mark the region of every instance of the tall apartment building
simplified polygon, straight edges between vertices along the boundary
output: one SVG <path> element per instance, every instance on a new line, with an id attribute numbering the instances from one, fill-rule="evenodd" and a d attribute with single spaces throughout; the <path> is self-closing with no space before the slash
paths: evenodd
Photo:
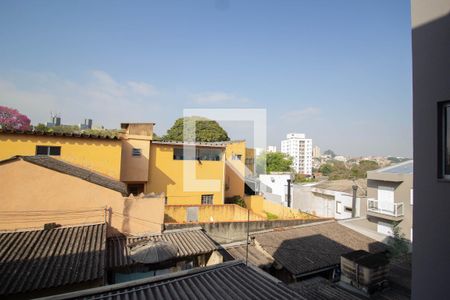
<path id="1" fill-rule="evenodd" d="M 287 139 L 281 142 L 281 152 L 287 154 L 293 158 L 293 162 L 292 167 L 295 171 L 295 172 L 308 175 L 312 175 L 312 139 L 307 139 L 305 134 L 299 133 L 290 133 L 286 135 Z"/>
<path id="2" fill-rule="evenodd" d="M 316 145 L 317 146 L 314 146 L 312 150 L 312 154 L 313 158 L 319 158 L 321 156 L 321 152 L 320 148 Z"/>

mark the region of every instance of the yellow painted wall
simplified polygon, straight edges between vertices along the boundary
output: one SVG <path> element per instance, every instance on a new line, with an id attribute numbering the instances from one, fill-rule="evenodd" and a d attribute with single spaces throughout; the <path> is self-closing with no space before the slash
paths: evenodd
<path id="1" fill-rule="evenodd" d="M 244 199 L 247 207 L 257 214 L 263 215 L 267 212 L 276 215 L 280 219 L 314 219 L 318 217 L 306 213 L 295 210 L 273 202 L 265 199 L 261 196 L 257 195 L 247 196 Z"/>
<path id="2" fill-rule="evenodd" d="M 150 140 L 146 139 L 138 139 L 128 138 L 126 135 L 122 140 L 121 172 L 121 181 L 129 183 L 138 182 L 148 182 L 149 170 L 150 146 Z M 141 149 L 141 156 L 133 156 L 132 153 L 133 148 Z"/>
<path id="3" fill-rule="evenodd" d="M 105 221 L 105 208 L 109 210 L 107 220 L 113 228 L 123 233 L 138 234 L 150 232 L 160 232 L 164 217 L 164 201 L 163 197 L 143 198 L 123 198 L 121 193 L 86 181 L 79 178 L 58 172 L 20 160 L 0 164 L 0 201 L 1 205 L 0 216 L 0 230 L 11 230 L 25 228 L 41 228 L 46 223 L 54 222 L 63 225 L 85 224 Z"/>
<path id="4" fill-rule="evenodd" d="M 52 156 L 94 171 L 111 177 L 118 180 L 120 179 L 121 158 L 121 140 L 92 139 L 88 138 L 62 137 L 42 136 L 22 134 L 8 134 L 0 133 L 0 160 L 4 160 L 16 155 L 25 155 L 27 156 L 36 155 L 36 145 L 49 146 L 61 146 L 61 156 Z"/>
<path id="5" fill-rule="evenodd" d="M 239 221 L 247 221 L 248 217 L 248 210 L 237 205 L 233 204 L 225 204 L 223 205 L 201 205 L 197 206 L 181 205 L 166 205 L 165 210 L 165 223 L 185 223 L 187 219 L 187 209 L 190 207 L 198 207 L 198 222 L 216 222 Z M 253 221 L 262 220 L 267 219 L 250 211 L 250 220 Z"/>
<path id="6" fill-rule="evenodd" d="M 219 161 L 202 161 L 201 164 L 197 161 L 187 161 L 195 164 L 196 179 L 210 179 L 219 181 L 219 185 L 217 190 L 209 190 L 193 191 L 185 190 L 184 183 L 184 160 L 173 160 L 173 149 L 180 146 L 152 143 L 150 151 L 149 181 L 146 185 L 146 193 L 154 192 L 159 193 L 164 193 L 167 197 L 167 204 L 171 205 L 176 204 L 191 204 L 196 205 L 201 204 L 201 195 L 209 194 L 213 194 L 213 204 L 224 204 L 224 176 L 225 168 L 224 157 Z"/>
<path id="7" fill-rule="evenodd" d="M 235 196 L 244 197 L 245 183 L 245 172 L 246 150 L 246 141 L 237 141 L 235 142 L 231 142 L 227 144 L 225 153 L 226 157 L 226 163 L 225 176 L 226 184 L 225 193 L 225 197 L 231 197 Z M 241 159 L 237 160 L 232 158 L 237 155 L 241 155 Z"/>

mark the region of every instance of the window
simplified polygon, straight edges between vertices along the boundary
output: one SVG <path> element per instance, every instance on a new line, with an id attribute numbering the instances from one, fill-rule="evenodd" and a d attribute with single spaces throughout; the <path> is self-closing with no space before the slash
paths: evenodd
<path id="1" fill-rule="evenodd" d="M 61 147 L 59 146 L 36 146 L 36 155 L 43 155 L 60 156 L 61 154 Z"/>
<path id="2" fill-rule="evenodd" d="M 439 102 L 438 105 L 438 160 L 438 173 L 439 171 L 438 177 L 441 178 L 450 179 L 450 102 Z"/>
<path id="3" fill-rule="evenodd" d="M 132 156 L 141 156 L 141 152 L 142 152 L 140 148 L 133 148 L 132 151 Z"/>
<path id="4" fill-rule="evenodd" d="M 129 193 L 134 195 L 138 195 L 144 192 L 144 184 L 129 184 L 128 187 L 128 191 Z"/>
<path id="5" fill-rule="evenodd" d="M 201 198 L 201 202 L 202 206 L 204 204 L 213 204 L 213 194 L 209 194 L 205 195 L 202 195 Z"/>
<path id="6" fill-rule="evenodd" d="M 337 201 L 336 204 L 336 212 L 337 214 L 341 214 L 342 212 L 342 203 Z"/>
<path id="7" fill-rule="evenodd" d="M 173 157 L 174 160 L 189 160 L 220 161 L 222 157 L 222 149 L 210 148 L 199 148 L 188 147 L 184 148 L 174 148 Z"/>
<path id="8" fill-rule="evenodd" d="M 241 160 L 242 156 L 241 154 L 233 154 L 232 156 L 232 160 Z"/>

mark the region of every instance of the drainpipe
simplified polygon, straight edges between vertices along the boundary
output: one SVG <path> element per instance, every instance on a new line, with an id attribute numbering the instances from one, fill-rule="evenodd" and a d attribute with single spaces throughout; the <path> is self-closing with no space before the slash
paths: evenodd
<path id="1" fill-rule="evenodd" d="M 287 179 L 287 205 L 290 209 L 291 205 L 291 179 Z"/>
<path id="2" fill-rule="evenodd" d="M 357 185 L 353 185 L 352 188 L 353 192 L 352 201 L 352 218 L 355 218 L 356 216 L 356 207 L 357 191 L 358 187 Z"/>

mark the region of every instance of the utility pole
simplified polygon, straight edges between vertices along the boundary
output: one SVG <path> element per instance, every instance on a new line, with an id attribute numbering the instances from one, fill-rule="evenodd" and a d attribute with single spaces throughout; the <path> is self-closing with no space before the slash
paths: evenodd
<path id="1" fill-rule="evenodd" d="M 357 191 L 358 187 L 355 183 L 352 187 L 353 192 L 352 199 L 352 218 L 355 218 L 356 216 L 356 207 Z"/>
<path id="2" fill-rule="evenodd" d="M 291 179 L 287 179 L 287 205 L 290 209 L 291 205 Z"/>

